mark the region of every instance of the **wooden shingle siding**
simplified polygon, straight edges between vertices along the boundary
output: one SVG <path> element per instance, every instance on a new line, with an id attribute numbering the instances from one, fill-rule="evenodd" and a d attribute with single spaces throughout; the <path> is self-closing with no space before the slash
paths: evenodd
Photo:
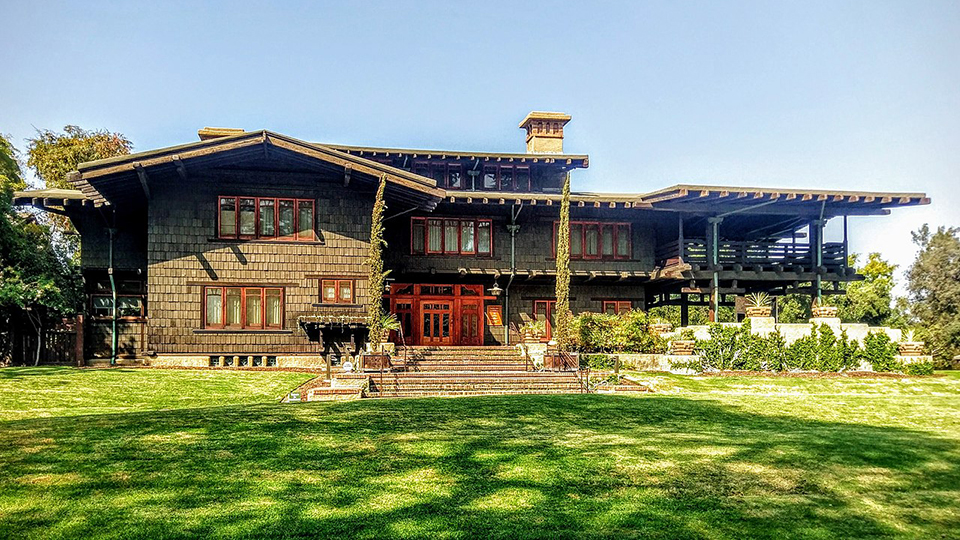
<path id="1" fill-rule="evenodd" d="M 192 178 L 189 190 L 174 182 L 153 185 L 148 222 L 148 284 L 149 348 L 159 353 L 316 353 L 317 345 L 309 342 L 297 325 L 297 317 L 324 311 L 313 305 L 319 301 L 319 275 L 365 275 L 373 193 L 354 186 L 343 188 L 342 178 L 255 172 L 251 171 Z M 234 241 L 217 239 L 217 199 L 219 195 L 282 197 L 315 200 L 317 241 L 305 243 L 270 241 Z M 203 285 L 283 286 L 285 307 L 282 330 L 221 331 L 203 329 Z M 365 278 L 357 278 L 356 301 L 361 305 L 367 301 L 368 293 Z"/>

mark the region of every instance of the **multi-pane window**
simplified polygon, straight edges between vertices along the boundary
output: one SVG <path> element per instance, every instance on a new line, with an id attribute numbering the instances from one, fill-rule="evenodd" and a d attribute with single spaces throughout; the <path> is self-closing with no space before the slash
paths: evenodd
<path id="1" fill-rule="evenodd" d="M 628 312 L 632 310 L 632 301 L 602 301 L 602 308 L 604 313 L 614 315 Z"/>
<path id="2" fill-rule="evenodd" d="M 413 254 L 474 255 L 486 256 L 492 254 L 492 221 L 488 219 L 458 218 L 426 218 L 414 217 L 411 221 L 411 250 Z"/>
<path id="3" fill-rule="evenodd" d="M 220 196 L 218 200 L 218 234 L 220 238 L 231 239 L 266 239 L 288 241 L 314 241 L 315 204 L 313 200 L 253 197 Z"/>
<path id="4" fill-rule="evenodd" d="M 629 259 L 631 255 L 631 227 L 629 223 L 585 222 L 570 222 L 570 257 L 576 259 Z M 554 231 L 554 245 L 556 247 L 557 225 L 555 222 Z"/>
<path id="5" fill-rule="evenodd" d="M 498 191 L 529 191 L 531 187 L 531 175 L 529 166 L 499 165 L 487 165 L 477 169 L 475 179 L 471 180 L 463 165 L 441 162 L 418 161 L 414 163 L 412 170 L 416 174 L 430 178 L 436 181 L 437 185 L 449 189 L 468 189 Z"/>
<path id="6" fill-rule="evenodd" d="M 140 318 L 144 316 L 144 298 L 140 296 L 117 296 L 117 317 L 122 318 Z M 92 312 L 94 317 L 113 317 L 113 300 L 112 296 L 92 296 Z"/>
<path id="7" fill-rule="evenodd" d="M 321 279 L 321 303 L 326 304 L 356 304 L 355 289 L 355 280 L 351 279 Z"/>
<path id="8" fill-rule="evenodd" d="M 208 286 L 203 288 L 204 322 L 204 328 L 249 329 L 278 329 L 282 327 L 284 297 L 282 288 L 270 287 L 232 287 Z"/>

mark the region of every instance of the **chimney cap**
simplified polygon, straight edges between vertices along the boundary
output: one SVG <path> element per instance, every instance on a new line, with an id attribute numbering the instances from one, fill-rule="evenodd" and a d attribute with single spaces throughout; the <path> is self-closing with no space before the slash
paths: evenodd
<path id="1" fill-rule="evenodd" d="M 536 121 L 552 121 L 561 122 L 565 124 L 570 121 L 572 117 L 568 114 L 560 112 L 531 111 L 520 123 L 518 127 L 521 128 L 525 128 L 529 124 Z"/>
<path id="2" fill-rule="evenodd" d="M 246 132 L 242 129 L 238 128 L 209 127 L 205 127 L 198 130 L 198 135 L 201 141 L 203 141 L 223 137 L 242 134 Z"/>

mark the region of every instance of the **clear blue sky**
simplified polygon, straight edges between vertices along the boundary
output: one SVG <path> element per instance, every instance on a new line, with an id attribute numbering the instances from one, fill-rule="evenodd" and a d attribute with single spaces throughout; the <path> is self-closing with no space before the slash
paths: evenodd
<path id="1" fill-rule="evenodd" d="M 859 218 L 852 222 L 854 250 L 879 252 L 905 267 L 915 253 L 908 232 L 924 223 L 960 225 L 960 1 L 775 2 L 570 2 L 566 3 L 476 2 L 73 2 L 0 0 L 3 35 L 0 45 L 0 129 L 22 147 L 35 128 L 59 128 L 68 123 L 120 131 L 141 151 L 191 141 L 201 126 L 265 128 L 308 140 L 356 144 L 522 152 L 523 136 L 516 123 L 531 109 L 570 112 L 565 150 L 591 154 L 590 169 L 575 173 L 575 190 L 648 192 L 677 182 L 927 192 L 935 202 L 929 207 L 902 210 L 887 218 Z"/>

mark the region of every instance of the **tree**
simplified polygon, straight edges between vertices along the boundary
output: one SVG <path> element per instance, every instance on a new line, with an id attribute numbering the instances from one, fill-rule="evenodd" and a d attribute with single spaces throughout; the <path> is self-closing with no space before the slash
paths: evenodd
<path id="1" fill-rule="evenodd" d="M 557 231 L 555 309 L 555 333 L 557 343 L 560 350 L 566 350 L 569 346 L 572 314 L 569 305 L 570 269 L 570 226 L 569 222 L 570 204 L 570 175 L 567 174 L 563 187 L 560 211 L 560 218 Z"/>
<path id="2" fill-rule="evenodd" d="M 372 215 L 368 262 L 369 268 L 369 286 L 367 311 L 368 315 L 369 341 L 375 348 L 384 341 L 384 320 L 382 294 L 385 284 L 385 275 L 383 266 L 382 251 L 386 244 L 383 235 L 383 215 L 386 208 L 384 197 L 386 182 L 386 175 L 380 177 L 373 208 Z"/>
<path id="3" fill-rule="evenodd" d="M 960 236 L 960 228 L 939 227 L 934 234 L 926 223 L 921 229 L 912 233 L 913 241 L 920 248 L 917 257 L 907 273 L 911 314 L 917 318 L 921 327 L 920 335 L 939 362 L 947 362 L 960 353 Z"/>
<path id="4" fill-rule="evenodd" d="M 845 322 L 865 323 L 875 326 L 901 327 L 905 325 L 905 317 L 895 307 L 893 292 L 895 284 L 894 274 L 897 266 L 883 259 L 879 253 L 869 253 L 866 264 L 861 267 L 857 267 L 858 255 L 854 254 L 849 257 L 848 265 L 856 268 L 857 273 L 864 276 L 864 280 L 850 283 L 845 285 L 846 295 L 835 297 L 831 303 L 839 308 L 839 317 Z"/>
<path id="5" fill-rule="evenodd" d="M 25 189 L 27 185 L 23 178 L 22 171 L 16 150 L 7 137 L 0 133 L 0 190 L 20 190 Z"/>
<path id="6" fill-rule="evenodd" d="M 46 188 L 73 189 L 66 177 L 68 173 L 77 169 L 80 163 L 122 155 L 130 154 L 132 143 L 121 134 L 102 130 L 89 131 L 73 125 L 66 125 L 62 134 L 49 130 L 38 130 L 37 137 L 28 140 L 27 163 L 43 181 Z"/>

